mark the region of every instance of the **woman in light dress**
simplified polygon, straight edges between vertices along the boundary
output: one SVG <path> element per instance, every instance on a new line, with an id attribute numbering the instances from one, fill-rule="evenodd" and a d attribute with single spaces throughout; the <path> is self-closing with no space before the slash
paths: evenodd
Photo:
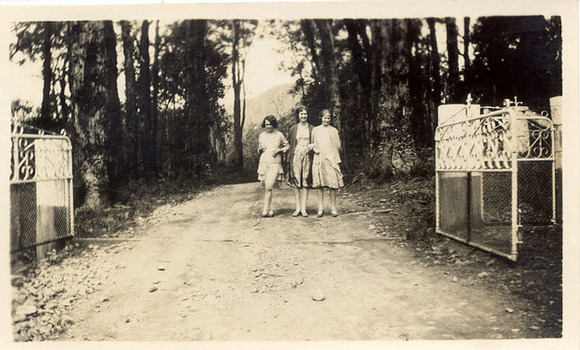
<path id="1" fill-rule="evenodd" d="M 308 113 L 305 107 L 300 106 L 296 110 L 296 115 L 299 122 L 290 128 L 288 135 L 288 139 L 290 147 L 288 152 L 287 163 L 288 185 L 294 188 L 295 200 L 295 210 L 292 217 L 296 217 L 301 214 L 304 217 L 308 217 L 308 213 L 306 209 L 306 203 L 308 196 L 308 190 L 312 185 L 312 181 L 311 170 L 313 153 L 312 134 L 313 126 L 307 122 L 308 117 Z"/>
<path id="2" fill-rule="evenodd" d="M 275 214 L 271 208 L 272 196 L 272 190 L 276 181 L 282 181 L 284 176 L 281 160 L 282 154 L 288 150 L 289 146 L 287 139 L 281 132 L 277 130 L 277 120 L 273 115 L 269 115 L 264 118 L 261 126 L 265 129 L 259 136 L 259 143 L 258 150 L 260 157 L 258 168 L 258 179 L 263 183 L 265 188 L 264 203 L 262 214 L 263 217 L 271 217 Z"/>
<path id="3" fill-rule="evenodd" d="M 330 110 L 326 109 L 320 112 L 322 124 L 316 127 L 312 130 L 313 148 L 314 154 L 312 170 L 312 183 L 314 188 L 318 188 L 318 210 L 317 217 L 322 217 L 324 213 L 324 190 L 328 189 L 329 193 L 331 213 L 333 217 L 338 216 L 336 205 L 336 190 L 344 186 L 342 174 L 340 168 L 341 159 L 339 153 L 341 144 L 337 129 L 330 126 L 331 116 Z"/>

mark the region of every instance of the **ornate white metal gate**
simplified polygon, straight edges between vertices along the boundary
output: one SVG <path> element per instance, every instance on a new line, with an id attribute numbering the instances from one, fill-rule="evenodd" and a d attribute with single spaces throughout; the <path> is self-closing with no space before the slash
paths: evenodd
<path id="1" fill-rule="evenodd" d="M 66 136 L 51 133 L 32 127 L 13 123 L 11 131 L 11 171 L 10 175 L 11 253 L 35 247 L 38 255 L 43 256 L 46 250 L 46 244 L 74 236 L 74 218 L 72 176 L 72 149 L 70 140 Z"/>
<path id="2" fill-rule="evenodd" d="M 496 108 L 467 105 L 457 109 L 453 117 L 438 126 L 436 133 L 436 232 L 516 261 L 518 256 L 518 245 L 523 242 L 519 230 L 523 226 L 541 226 L 555 223 L 556 208 L 555 193 L 554 132 L 551 120 L 544 115 L 539 115 L 522 106 L 513 105 L 507 99 L 505 108 Z"/>

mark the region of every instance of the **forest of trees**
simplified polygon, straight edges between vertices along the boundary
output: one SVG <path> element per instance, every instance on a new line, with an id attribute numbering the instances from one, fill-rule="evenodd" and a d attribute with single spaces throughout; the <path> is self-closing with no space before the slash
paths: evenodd
<path id="1" fill-rule="evenodd" d="M 248 154 L 257 131 L 245 132 L 245 55 L 257 33 L 257 25 L 266 24 L 270 35 L 278 39 L 295 60 L 284 65 L 297 80 L 289 93 L 298 94 L 302 104 L 308 107 L 310 123 L 319 125 L 318 111 L 329 107 L 343 142 L 343 167 L 347 179 L 362 175 L 370 179 L 385 179 L 397 174 L 426 174 L 431 168 L 438 106 L 443 103 L 463 103 L 470 93 L 475 104 L 498 105 L 506 98 L 516 98 L 537 111 L 549 110 L 549 98 L 562 94 L 561 52 L 562 48 L 560 17 L 528 16 L 513 17 L 394 19 L 305 19 L 293 21 L 217 20 L 185 20 L 168 23 L 157 21 L 124 21 L 20 22 L 13 25 L 14 40 L 10 47 L 10 58 L 22 64 L 29 60 L 42 62 L 42 104 L 36 108 L 19 99 L 12 102 L 12 117 L 47 130 L 66 130 L 72 141 L 77 206 L 102 207 L 114 202 L 116 189 L 134 180 L 185 176 L 202 178 L 218 168 L 222 171 L 241 172 L 253 165 Z M 234 90 L 233 116 L 228 114 L 222 100 L 229 86 Z M 289 110 L 280 122 L 282 131 L 294 121 Z M 118 85 L 118 77 L 123 77 L 124 84 Z"/>

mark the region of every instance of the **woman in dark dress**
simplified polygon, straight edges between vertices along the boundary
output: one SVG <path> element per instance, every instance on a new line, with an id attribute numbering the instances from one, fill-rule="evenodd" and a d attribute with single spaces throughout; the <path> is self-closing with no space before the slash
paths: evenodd
<path id="1" fill-rule="evenodd" d="M 305 107 L 297 107 L 296 114 L 298 121 L 297 125 L 292 126 L 288 134 L 288 139 L 290 147 L 288 153 L 287 161 L 288 185 L 294 188 L 296 209 L 293 214 L 294 218 L 300 215 L 307 217 L 306 203 L 308 196 L 308 190 L 312 185 L 312 176 L 311 172 L 313 152 L 312 135 L 313 126 L 307 123 L 308 113 Z"/>

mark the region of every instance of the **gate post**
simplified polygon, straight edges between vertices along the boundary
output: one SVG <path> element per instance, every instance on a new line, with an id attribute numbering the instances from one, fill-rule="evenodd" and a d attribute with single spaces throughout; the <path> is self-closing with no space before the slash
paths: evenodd
<path id="1" fill-rule="evenodd" d="M 509 131 L 510 135 L 509 139 L 512 146 L 511 153 L 511 209 L 511 254 L 510 259 L 516 262 L 518 255 L 518 244 L 520 243 L 520 239 L 518 235 L 520 220 L 519 221 L 518 202 L 518 148 L 515 146 L 518 135 L 515 131 L 515 127 L 517 122 L 517 116 L 513 108 L 510 108 L 508 103 L 509 123 L 510 126 Z M 515 108 L 517 108 L 516 104 Z"/>
<path id="2" fill-rule="evenodd" d="M 562 114 L 561 112 L 562 96 L 557 96 L 550 98 L 550 112 L 552 121 L 554 126 L 552 136 L 552 147 L 554 155 L 553 172 L 554 179 L 553 183 L 554 207 L 554 217 L 553 222 L 560 224 L 562 223 L 562 147 Z"/>

